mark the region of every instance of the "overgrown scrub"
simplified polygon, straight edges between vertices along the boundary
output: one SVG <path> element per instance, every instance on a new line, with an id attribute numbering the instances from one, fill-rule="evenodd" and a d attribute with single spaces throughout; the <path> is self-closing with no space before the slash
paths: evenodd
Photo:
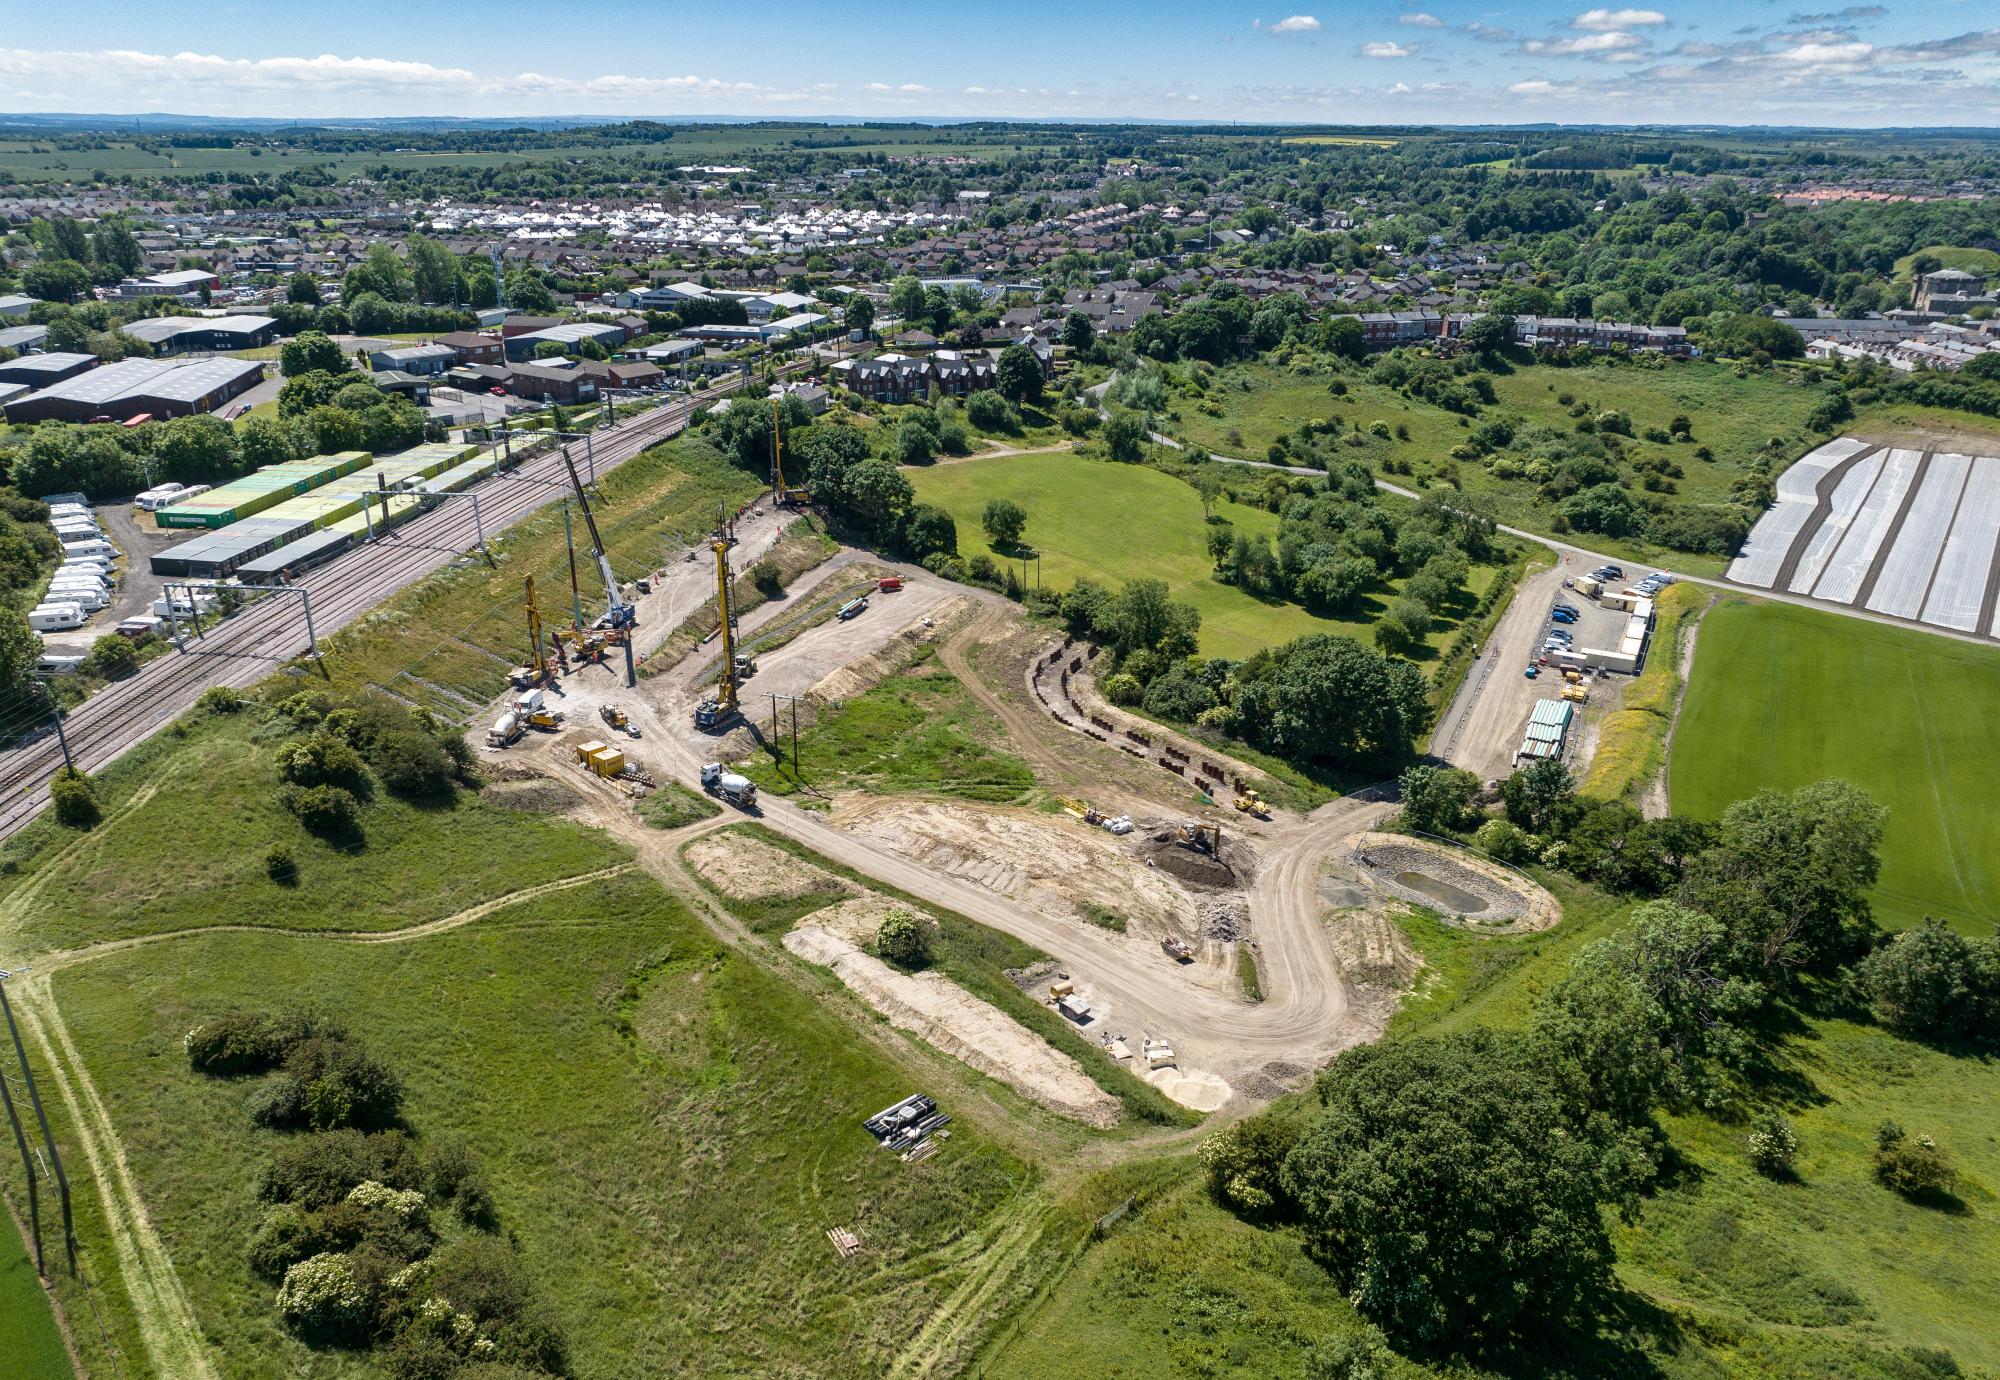
<path id="1" fill-rule="evenodd" d="M 1884 1122 L 1878 1130 L 1874 1161 L 1876 1176 L 1883 1185 L 1914 1201 L 1937 1201 L 1950 1198 L 1957 1183 L 1957 1174 L 1947 1155 L 1930 1135 L 1909 1136 L 1897 1122 Z"/>
<path id="2" fill-rule="evenodd" d="M 399 1125 L 400 1083 L 322 1012 L 299 1011 L 276 1014 L 235 1013 L 213 1018 L 189 1032 L 184 1043 L 194 1070 L 213 1076 L 246 1076 L 278 1070 L 250 1098 L 249 1114 L 260 1126 L 301 1128 L 306 1133 L 277 1142 L 256 1188 L 266 1206 L 247 1244 L 248 1263 L 259 1276 L 278 1283 L 274 1304 L 285 1327 L 311 1347 L 376 1350 L 397 1377 L 447 1376 L 478 1365 L 494 1375 L 567 1375 L 567 1345 L 549 1311 L 523 1276 L 513 1246 L 499 1239 L 491 1192 L 469 1150 L 455 1142 L 426 1143 Z M 439 1214 L 452 1207 L 456 1229 Z"/>
<path id="3" fill-rule="evenodd" d="M 51 800 L 56 820 L 65 826 L 80 829 L 89 829 L 101 820 L 102 810 L 89 777 L 67 765 L 58 771 L 50 786 Z"/>

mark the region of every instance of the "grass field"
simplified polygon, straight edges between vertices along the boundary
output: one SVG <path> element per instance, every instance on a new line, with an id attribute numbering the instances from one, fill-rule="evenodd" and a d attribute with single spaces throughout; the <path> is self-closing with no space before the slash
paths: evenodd
<path id="1" fill-rule="evenodd" d="M 926 643 L 913 664 L 874 687 L 824 711 L 799 738 L 799 771 L 795 776 L 789 755 L 779 762 L 758 755 L 744 769 L 762 788 L 779 795 L 859 788 L 887 794 L 925 794 L 996 803 L 1016 803 L 1035 787 L 1033 772 L 1018 757 L 988 745 L 1001 738 L 999 726 L 974 700 L 959 680 L 936 664 L 934 648 Z M 780 739 L 774 745 L 788 749 L 789 741 Z"/>
<path id="2" fill-rule="evenodd" d="M 945 507 L 957 522 L 961 555 L 990 552 L 979 518 L 988 500 L 1005 497 L 1019 503 L 1029 514 L 1023 540 L 1042 554 L 1042 583 L 1060 589 L 1086 577 L 1113 587 L 1136 578 L 1164 579 L 1175 597 L 1193 603 L 1202 613 L 1201 649 L 1207 655 L 1241 659 L 1261 649 L 1313 633 L 1341 633 L 1364 638 L 1385 600 L 1376 595 L 1360 620 L 1321 618 L 1294 604 L 1261 600 L 1239 588 L 1216 581 L 1205 545 L 1205 527 L 1200 499 L 1188 484 L 1152 469 L 1058 453 L 988 458 L 907 470 L 919 501 Z M 1216 511 L 1245 535 L 1276 537 L 1278 517 L 1260 508 L 1222 501 Z M 1494 576 L 1491 567 L 1478 567 L 1469 584 L 1475 599 Z M 1428 639 L 1432 654 L 1450 641 L 1453 626 L 1444 622 Z"/>
<path id="3" fill-rule="evenodd" d="M 1990 249 L 1958 246 L 1933 245 L 1914 251 L 1897 259 L 1894 265 L 1893 280 L 1906 284 L 1913 281 L 1913 262 L 1920 255 L 1928 255 L 1939 260 L 1941 267 L 1992 275 L 2000 272 L 2000 254 Z"/>
<path id="4" fill-rule="evenodd" d="M 1792 606 L 1728 599 L 1704 618 L 1691 681 L 1672 749 L 1670 795 L 1676 812 L 1713 817 L 1731 801 L 1766 787 L 1789 788 L 1826 777 L 1843 777 L 1869 790 L 1890 810 L 1881 879 L 1872 901 L 1883 924 L 1901 927 L 1932 913 L 1975 933 L 1991 933 L 2000 915 L 2000 797 L 1993 784 L 2000 769 L 2000 742 L 1986 707 L 2000 701 L 2000 650 Z"/>
<path id="5" fill-rule="evenodd" d="M 5 1373 L 20 1380 L 72 1380 L 74 1373 L 48 1301 L 36 1278 L 29 1249 L 10 1219 L 0 1210 L 0 1358 L 5 1358 Z M 60 1268 L 59 1223 L 55 1232 L 45 1237 L 45 1248 L 57 1250 L 56 1268 Z"/>
<path id="6" fill-rule="evenodd" d="M 50 837 L 65 846 L 35 867 L 0 878 L 0 930 L 14 956 L 222 923 L 292 929 L 387 930 L 449 916 L 490 896 L 611 866 L 625 859 L 625 850 L 600 832 L 560 819 L 504 809 L 463 791 L 451 806 L 413 805 L 381 794 L 363 810 L 363 848 L 353 852 L 313 839 L 279 803 L 271 737 L 256 714 L 200 717 L 185 735 L 169 731 L 98 775 L 98 791 L 115 823 L 78 837 L 42 821 L 0 850 L 17 867 L 34 860 Z M 265 874 L 265 850 L 279 842 L 292 849 L 300 873 L 297 885 L 280 887 Z"/>
<path id="7" fill-rule="evenodd" d="M 275 996 L 336 1009 L 404 1079 L 412 1124 L 464 1137 L 492 1177 L 502 1228 L 519 1237 L 524 1262 L 567 1326 L 576 1376 L 767 1374 L 874 1376 L 965 1268 L 985 1216 L 1032 1180 L 1032 1172 L 961 1115 L 945 1154 L 911 1167 L 876 1149 L 858 1119 L 910 1092 L 911 1077 L 817 1001 L 718 945 L 651 879 L 633 874 L 593 890 L 586 905 L 567 895 L 526 902 L 457 930 L 404 944 L 364 946 L 278 935 L 197 936 L 65 971 L 55 987 L 224 1376 L 376 1375 L 372 1365 L 303 1350 L 276 1326 L 270 1287 L 250 1274 L 242 1254 L 256 1211 L 250 1188 L 270 1143 L 243 1115 L 241 1086 L 193 1076 L 181 1054 L 180 1034 L 211 1011 L 269 1008 Z M 832 1225 L 852 1226 L 870 1245 L 862 1259 L 844 1263 L 823 1237 Z"/>
<path id="8" fill-rule="evenodd" d="M 1814 404 L 1814 393 L 1789 374 L 1759 373 L 1740 378 L 1730 367 L 1698 361 L 1659 369 L 1608 365 L 1560 368 L 1530 364 L 1492 377 L 1497 402 L 1484 413 L 1569 430 L 1575 425 L 1559 398 L 1565 395 L 1597 412 L 1616 409 L 1630 415 L 1637 436 L 1682 414 L 1694 418 L 1694 444 L 1633 443 L 1627 453 L 1667 450 L 1684 471 L 1676 500 L 1699 503 L 1727 501 L 1730 485 L 1774 434 L 1801 439 L 1787 453 L 1803 452 L 1803 423 Z M 1384 459 L 1409 460 L 1420 476 L 1443 462 L 1468 433 L 1461 416 L 1367 381 L 1363 373 L 1338 374 L 1317 366 L 1293 368 L 1262 360 L 1218 369 L 1204 396 L 1221 410 L 1219 417 L 1197 409 L 1202 397 L 1176 392 L 1172 429 L 1189 441 L 1218 453 L 1261 461 L 1273 442 L 1309 421 L 1339 415 L 1350 428 L 1379 420 L 1408 428 L 1409 441 L 1368 439 L 1351 453 L 1378 467 Z M 1477 462 L 1458 463 L 1464 489 L 1493 496 L 1501 522 L 1548 534 L 1550 508 L 1527 479 L 1495 480 Z M 1590 537 L 1591 545 L 1637 560 L 1658 563 L 1669 558 L 1661 548 L 1639 541 Z M 1724 558 L 1673 553 L 1674 568 L 1719 575 Z M 1712 451 L 1712 463 L 1695 458 L 1697 444 Z M 1348 388 L 1342 396 L 1328 390 L 1337 378 Z"/>

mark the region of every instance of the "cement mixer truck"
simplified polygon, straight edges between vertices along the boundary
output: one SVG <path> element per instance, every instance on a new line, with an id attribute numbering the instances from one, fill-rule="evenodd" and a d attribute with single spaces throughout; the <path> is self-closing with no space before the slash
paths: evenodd
<path id="1" fill-rule="evenodd" d="M 749 809 L 756 803 L 756 785 L 741 775 L 725 771 L 720 763 L 707 763 L 700 768 L 700 783 L 706 791 L 740 808 Z"/>

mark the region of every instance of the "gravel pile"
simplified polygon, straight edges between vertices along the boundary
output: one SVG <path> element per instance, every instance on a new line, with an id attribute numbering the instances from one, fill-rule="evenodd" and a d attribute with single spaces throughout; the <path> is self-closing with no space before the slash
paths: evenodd
<path id="1" fill-rule="evenodd" d="M 1198 910 L 1201 923 L 1201 932 L 1204 938 L 1227 942 L 1238 941 L 1248 937 L 1249 930 L 1249 918 L 1246 905 L 1240 900 L 1218 900 L 1203 901 Z"/>

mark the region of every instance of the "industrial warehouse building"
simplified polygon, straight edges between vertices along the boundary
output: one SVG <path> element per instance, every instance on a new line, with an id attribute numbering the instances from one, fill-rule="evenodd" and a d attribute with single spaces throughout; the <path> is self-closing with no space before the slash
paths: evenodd
<path id="1" fill-rule="evenodd" d="M 177 362 L 153 359 L 130 359 L 94 368 L 6 403 L 4 410 L 9 423 L 30 424 L 47 420 L 86 422 L 102 418 L 123 422 L 145 416 L 164 418 L 210 412 L 254 386 L 264 378 L 265 365 L 258 361 L 218 358 L 192 362 Z"/>
<path id="2" fill-rule="evenodd" d="M 277 340 L 278 325 L 273 317 L 252 315 L 225 315 L 212 317 L 167 316 L 140 319 L 121 327 L 122 332 L 152 346 L 156 355 L 171 355 L 198 352 L 224 352 L 268 346 Z"/>
<path id="3" fill-rule="evenodd" d="M 539 345 L 552 342 L 558 345 L 567 353 L 574 353 L 578 345 L 585 341 L 593 341 L 609 352 L 619 349 L 629 337 L 624 327 L 610 323 L 574 322 L 553 324 L 540 329 L 508 335 L 504 342 L 505 353 L 508 360 L 523 361 L 530 359 Z"/>
<path id="4" fill-rule="evenodd" d="M 86 353 L 60 352 L 25 356 L 0 363 L 0 382 L 25 384 L 31 388 L 46 388 L 82 373 L 96 366 L 99 357 Z"/>
<path id="5" fill-rule="evenodd" d="M 211 529 L 149 557 L 153 573 L 169 577 L 221 578 L 233 575 L 252 584 L 284 577 L 339 554 L 349 543 L 414 514 L 423 504 L 422 494 L 452 492 L 493 472 L 494 458 L 461 445 L 427 443 L 391 456 L 371 456 L 359 451 L 269 466 L 159 511 L 161 526 Z"/>

